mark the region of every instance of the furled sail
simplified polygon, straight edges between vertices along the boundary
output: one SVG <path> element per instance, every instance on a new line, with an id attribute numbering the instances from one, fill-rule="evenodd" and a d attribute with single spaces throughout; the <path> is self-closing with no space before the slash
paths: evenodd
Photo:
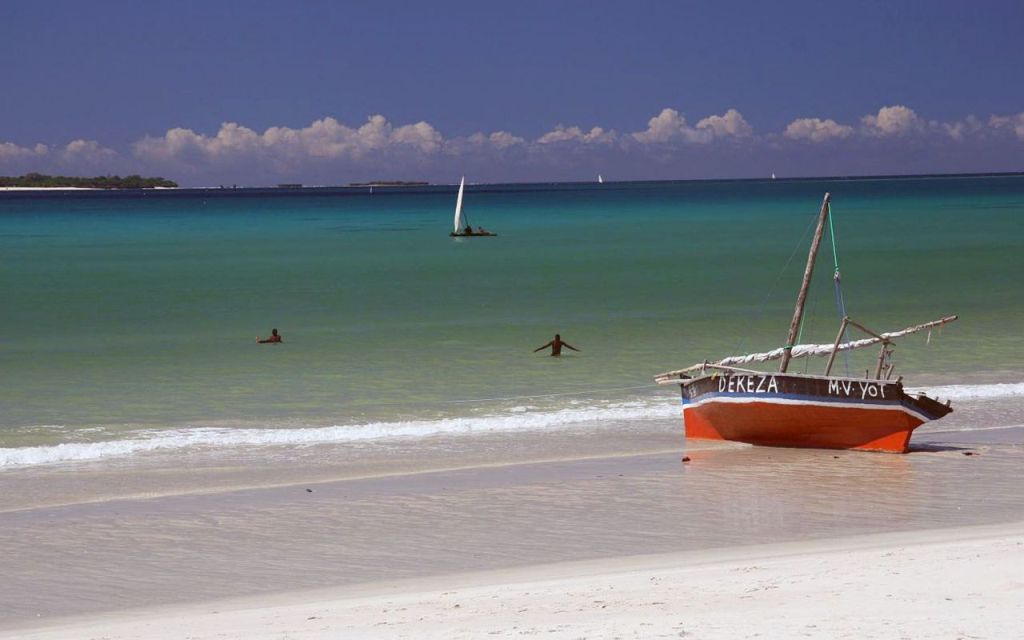
<path id="1" fill-rule="evenodd" d="M 937 327 L 956 320 L 958 316 L 952 315 L 930 322 L 906 328 L 902 330 L 838 344 L 808 344 L 796 345 L 792 347 L 791 358 L 797 358 L 812 356 L 828 356 L 835 352 L 846 351 L 874 345 L 920 331 Z M 679 375 L 702 369 L 710 364 L 722 368 L 726 368 L 781 359 L 785 351 L 783 346 L 771 351 L 740 356 L 731 356 L 713 363 L 701 363 L 682 369 L 659 374 L 655 379 L 659 382 L 677 381 Z"/>
<path id="2" fill-rule="evenodd" d="M 465 178 L 463 176 L 460 183 L 454 217 L 453 230 L 454 233 L 459 233 L 462 226 L 462 210 L 464 187 Z"/>

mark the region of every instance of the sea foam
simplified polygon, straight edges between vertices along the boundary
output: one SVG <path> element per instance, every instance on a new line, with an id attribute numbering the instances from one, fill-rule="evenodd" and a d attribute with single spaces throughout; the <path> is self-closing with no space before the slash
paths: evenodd
<path id="1" fill-rule="evenodd" d="M 530 412 L 520 407 L 499 415 L 449 418 L 435 420 L 379 422 L 321 427 L 273 428 L 211 428 L 207 427 L 139 432 L 129 439 L 84 443 L 63 443 L 58 445 L 14 448 L 0 448 L 0 468 L 61 462 L 95 460 L 155 452 L 243 447 L 280 446 L 302 446 L 320 444 L 336 444 L 438 436 L 468 436 L 491 433 L 561 429 L 644 420 L 670 418 L 679 414 L 678 403 L 660 398 L 656 401 L 635 401 L 592 407 Z"/>
<path id="2" fill-rule="evenodd" d="M 460 417 L 431 420 L 389 421 L 321 427 L 272 428 L 215 428 L 205 427 L 137 432 L 132 438 L 88 443 L 66 443 L 48 446 L 0 448 L 0 469 L 18 466 L 116 458 L 148 453 L 272 446 L 303 446 L 321 444 L 337 444 L 439 436 L 463 437 L 490 433 L 569 429 L 581 427 L 594 428 L 630 421 L 670 419 L 679 416 L 679 401 L 659 397 L 658 399 L 569 408 L 551 411 L 534 411 L 522 406 L 513 407 L 500 414 L 477 417 Z M 1024 396 L 1024 383 L 979 384 L 907 388 L 908 393 L 924 392 L 934 397 L 961 401 Z"/>
<path id="3" fill-rule="evenodd" d="M 950 385 L 942 386 L 906 388 L 907 393 L 913 394 L 919 392 L 923 392 L 932 397 L 940 397 L 944 399 L 959 400 L 969 400 L 1020 396 L 1024 396 L 1024 383 L 997 383 L 995 384 L 965 385 Z"/>

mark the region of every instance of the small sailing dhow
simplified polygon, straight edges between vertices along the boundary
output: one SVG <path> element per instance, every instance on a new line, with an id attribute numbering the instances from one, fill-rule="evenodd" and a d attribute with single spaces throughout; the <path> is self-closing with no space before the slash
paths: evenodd
<path id="1" fill-rule="evenodd" d="M 901 377 L 891 380 L 894 370 L 890 359 L 895 338 L 942 326 L 957 319 L 955 315 L 888 333 L 876 333 L 844 315 L 834 344 L 795 344 L 800 329 L 805 303 L 830 206 L 830 195 L 826 192 L 785 346 L 769 352 L 730 357 L 660 374 L 655 379 L 660 384 L 680 385 L 686 438 L 735 441 L 766 446 L 848 449 L 906 453 L 913 430 L 925 422 L 940 419 L 952 411 L 949 401 L 942 403 L 923 394 L 906 394 Z M 837 353 L 880 344 L 880 351 L 873 377 L 858 378 L 831 376 Z M 813 356 L 829 357 L 822 376 L 786 372 L 791 359 Z M 740 368 L 746 364 L 781 360 L 777 373 Z M 860 340 L 844 340 L 851 326 L 870 336 Z M 838 285 L 838 267 L 835 276 Z"/>
<path id="2" fill-rule="evenodd" d="M 464 175 L 460 182 L 460 186 L 458 192 L 454 217 L 453 230 L 449 235 L 453 237 L 494 237 L 498 234 L 486 231 L 481 227 L 473 228 L 470 224 L 467 216 L 463 210 L 463 201 L 465 181 Z"/>

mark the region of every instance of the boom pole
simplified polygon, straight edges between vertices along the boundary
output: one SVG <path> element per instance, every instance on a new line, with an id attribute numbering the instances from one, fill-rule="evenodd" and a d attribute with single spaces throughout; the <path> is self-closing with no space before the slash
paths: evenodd
<path id="1" fill-rule="evenodd" d="M 881 343 L 891 343 L 894 339 L 925 330 L 929 330 L 957 320 L 959 316 L 951 315 L 929 322 L 913 326 L 897 331 L 878 334 L 845 317 L 836 342 L 828 344 L 804 344 L 794 346 L 791 352 L 792 359 L 812 356 L 830 356 L 825 375 L 829 375 L 836 353 L 870 346 Z M 706 361 L 686 368 L 659 374 L 655 379 L 660 383 L 677 382 L 680 375 L 709 368 L 728 370 L 752 371 L 735 366 L 781 359 L 787 351 L 781 347 L 767 352 L 728 357 L 715 362 Z M 872 337 L 843 343 L 839 342 L 847 326 L 854 326 L 868 333 Z"/>

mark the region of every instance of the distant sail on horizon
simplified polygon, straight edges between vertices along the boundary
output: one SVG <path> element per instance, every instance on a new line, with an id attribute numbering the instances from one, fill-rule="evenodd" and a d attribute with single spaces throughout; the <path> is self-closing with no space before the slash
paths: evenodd
<path id="1" fill-rule="evenodd" d="M 462 220 L 462 210 L 464 187 L 465 178 L 464 175 L 461 179 L 457 199 L 454 216 L 453 232 L 458 233 L 460 232 Z"/>
<path id="2" fill-rule="evenodd" d="M 602 177 L 599 173 L 598 178 L 598 183 L 603 183 L 604 182 Z"/>
<path id="3" fill-rule="evenodd" d="M 465 184 L 465 177 L 463 176 L 460 181 L 455 210 L 453 224 L 453 229 L 449 235 L 453 237 L 496 237 L 496 233 L 487 231 L 478 226 L 475 232 L 471 227 L 468 217 L 463 210 L 463 200 Z"/>

